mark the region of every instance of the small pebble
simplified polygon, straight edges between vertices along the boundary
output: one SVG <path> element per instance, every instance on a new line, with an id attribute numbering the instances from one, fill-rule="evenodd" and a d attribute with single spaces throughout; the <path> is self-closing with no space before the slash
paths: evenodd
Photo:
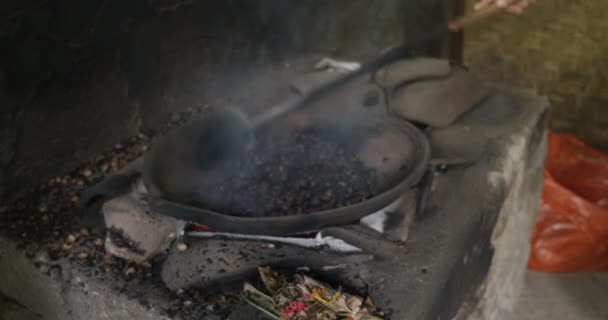
<path id="1" fill-rule="evenodd" d="M 80 173 L 85 177 L 90 177 L 92 175 L 92 171 L 89 169 L 85 169 Z"/>
<path id="2" fill-rule="evenodd" d="M 71 197 L 70 200 L 72 203 L 77 203 L 79 201 L 79 197 L 76 195 L 75 195 Z"/>
<path id="3" fill-rule="evenodd" d="M 265 245 L 266 248 L 273 249 L 275 248 L 275 244 L 271 243 L 269 243 Z"/>
<path id="4" fill-rule="evenodd" d="M 39 248 L 38 245 L 34 244 L 35 243 L 31 243 L 27 245 L 25 249 L 25 252 L 28 257 L 32 257 L 35 255 Z"/>
<path id="5" fill-rule="evenodd" d="M 191 300 L 187 300 L 183 302 L 183 305 L 186 307 L 188 307 L 192 305 L 192 301 Z"/>
<path id="6" fill-rule="evenodd" d="M 47 222 L 49 220 L 49 216 L 46 214 L 45 214 L 41 216 L 41 220 L 44 222 Z"/>
<path id="7" fill-rule="evenodd" d="M 68 251 L 72 249 L 72 244 L 64 243 L 66 244 L 63 244 L 62 248 L 64 251 Z"/>
<path id="8" fill-rule="evenodd" d="M 406 248 L 406 242 L 404 241 L 394 241 L 394 242 L 398 247 L 404 249 L 402 248 Z"/>
<path id="9" fill-rule="evenodd" d="M 171 122 L 179 122 L 181 120 L 181 116 L 180 115 L 176 113 L 177 114 L 173 114 L 171 117 Z"/>
<path id="10" fill-rule="evenodd" d="M 66 239 L 66 243 L 71 244 L 73 244 L 76 240 L 76 238 L 73 234 L 69 234 Z"/>
<path id="11" fill-rule="evenodd" d="M 97 238 L 96 240 L 95 238 L 94 245 L 99 247 L 103 246 L 104 242 L 103 239 L 99 238 Z"/>
<path id="12" fill-rule="evenodd" d="M 77 258 L 83 260 L 87 258 L 88 257 L 88 253 L 84 252 L 81 252 L 77 254 Z"/>
<path id="13" fill-rule="evenodd" d="M 83 227 L 84 228 L 79 229 L 81 230 L 79 231 L 81 236 L 89 236 L 89 234 L 90 234 L 88 229 Z"/>
<path id="14" fill-rule="evenodd" d="M 50 259 L 49 254 L 47 250 L 37 250 L 34 255 L 33 260 L 34 263 L 39 264 L 46 264 L 48 263 Z"/>
<path id="15" fill-rule="evenodd" d="M 183 252 L 187 250 L 188 249 L 188 245 L 184 243 L 180 243 L 182 242 L 178 243 L 176 247 L 179 252 Z"/>
<path id="16" fill-rule="evenodd" d="M 127 268 L 125 272 L 125 275 L 128 275 L 126 276 L 136 273 L 136 271 L 137 271 L 135 267 L 131 266 L 132 267 Z"/>
<path id="17" fill-rule="evenodd" d="M 40 205 L 39 210 L 39 212 L 43 213 L 48 212 L 48 207 L 45 205 Z"/>
<path id="18" fill-rule="evenodd" d="M 100 170 L 103 172 L 107 172 L 109 168 L 109 164 L 108 163 L 104 163 L 100 165 Z"/>

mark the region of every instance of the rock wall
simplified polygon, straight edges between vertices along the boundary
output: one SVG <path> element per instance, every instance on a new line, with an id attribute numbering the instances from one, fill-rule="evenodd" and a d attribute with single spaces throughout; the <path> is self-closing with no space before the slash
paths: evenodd
<path id="1" fill-rule="evenodd" d="M 250 85 L 250 75 L 269 74 L 272 68 L 289 66 L 291 60 L 313 53 L 359 58 L 372 54 L 442 20 L 444 1 L 400 0 L 319 0 L 295 1 L 273 0 L 229 0 L 225 1 L 179 0 L 88 1 L 68 0 L 47 1 L 33 0 L 13 0 L 0 3 L 0 104 L 0 195 L 6 195 L 72 169 L 80 162 L 141 130 L 157 127 L 172 112 L 199 108 L 232 95 L 236 86 L 249 87 L 249 94 L 265 90 L 263 84 Z M 440 45 L 422 53 L 437 53 L 442 49 Z"/>

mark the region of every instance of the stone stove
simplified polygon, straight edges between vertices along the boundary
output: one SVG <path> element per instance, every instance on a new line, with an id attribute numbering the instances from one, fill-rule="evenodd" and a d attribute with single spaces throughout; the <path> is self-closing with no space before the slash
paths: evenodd
<path id="1" fill-rule="evenodd" d="M 129 191 L 132 180 L 108 179 L 117 191 L 104 207 L 105 223 L 139 245 L 140 252 L 106 238 L 105 249 L 113 254 L 137 262 L 132 264 L 104 255 L 98 244 L 104 233 L 96 208 L 82 219 L 66 224 L 73 228 L 88 227 L 73 239 L 64 240 L 72 252 L 49 256 L 56 248 L 43 243 L 15 245 L 20 236 L 7 232 L 0 237 L 0 291 L 49 319 L 264 319 L 255 310 L 238 300 L 239 285 L 254 274 L 259 265 L 268 265 L 290 272 L 308 269 L 321 279 L 370 297 L 392 319 L 450 319 L 456 316 L 486 319 L 509 311 L 509 297 L 518 290 L 519 276 L 525 268 L 527 239 L 517 234 L 530 228 L 539 193 L 546 121 L 546 101 L 529 92 L 493 87 L 477 98 L 471 86 L 459 87 L 458 92 L 443 81 L 445 70 L 426 60 L 415 62 L 427 67 L 399 69 L 398 73 L 384 72 L 385 80 L 396 74 L 417 86 L 411 95 L 405 94 L 388 82 L 373 84 L 382 102 L 378 112 L 393 117 L 410 117 L 417 121 L 426 120 L 451 123 L 426 127 L 424 132 L 430 147 L 431 159 L 425 158 L 416 178 L 378 205 L 368 207 L 360 220 L 340 225 L 325 225 L 311 234 L 295 236 L 285 235 L 250 235 L 223 230 L 216 234 L 188 229 L 183 233 L 185 222 L 156 215 L 166 202 L 145 201 L 135 197 L 141 190 Z M 366 77 L 337 93 L 338 105 L 352 106 L 368 100 L 370 81 Z M 431 111 L 399 108 L 413 96 L 426 101 Z M 97 253 L 91 257 L 81 254 L 95 245 Z M 322 114 L 321 107 L 312 106 L 307 113 Z M 113 271 L 104 271 L 108 259 L 113 259 Z M 84 192 L 85 203 L 96 194 Z M 434 94 L 428 94 L 429 87 L 436 89 Z M 335 112 L 337 120 L 344 110 Z"/>

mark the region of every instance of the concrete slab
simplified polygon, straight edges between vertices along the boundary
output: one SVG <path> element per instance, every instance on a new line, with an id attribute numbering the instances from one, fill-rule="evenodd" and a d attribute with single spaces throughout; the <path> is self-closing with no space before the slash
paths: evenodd
<path id="1" fill-rule="evenodd" d="M 514 314 L 508 320 L 542 320 L 546 319 L 563 320 L 583 319 L 588 320 L 601 320 L 608 319 L 608 306 L 606 302 L 608 298 L 608 274 L 603 273 L 557 274 L 551 274 L 532 272 L 527 272 L 526 277 L 525 287 L 514 310 Z"/>
<path id="2" fill-rule="evenodd" d="M 40 316 L 28 310 L 16 302 L 4 296 L 0 295 L 0 320 L 44 320 Z"/>

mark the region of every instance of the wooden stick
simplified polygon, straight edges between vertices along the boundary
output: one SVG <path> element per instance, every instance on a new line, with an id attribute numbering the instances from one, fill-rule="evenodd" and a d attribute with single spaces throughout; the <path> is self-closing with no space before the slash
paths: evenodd
<path id="1" fill-rule="evenodd" d="M 448 29 L 452 32 L 457 32 L 464 28 L 473 24 L 481 21 L 486 18 L 502 12 L 502 8 L 500 8 L 494 4 L 486 7 L 482 9 L 476 11 L 468 15 L 463 16 L 453 19 L 448 25 Z"/>

